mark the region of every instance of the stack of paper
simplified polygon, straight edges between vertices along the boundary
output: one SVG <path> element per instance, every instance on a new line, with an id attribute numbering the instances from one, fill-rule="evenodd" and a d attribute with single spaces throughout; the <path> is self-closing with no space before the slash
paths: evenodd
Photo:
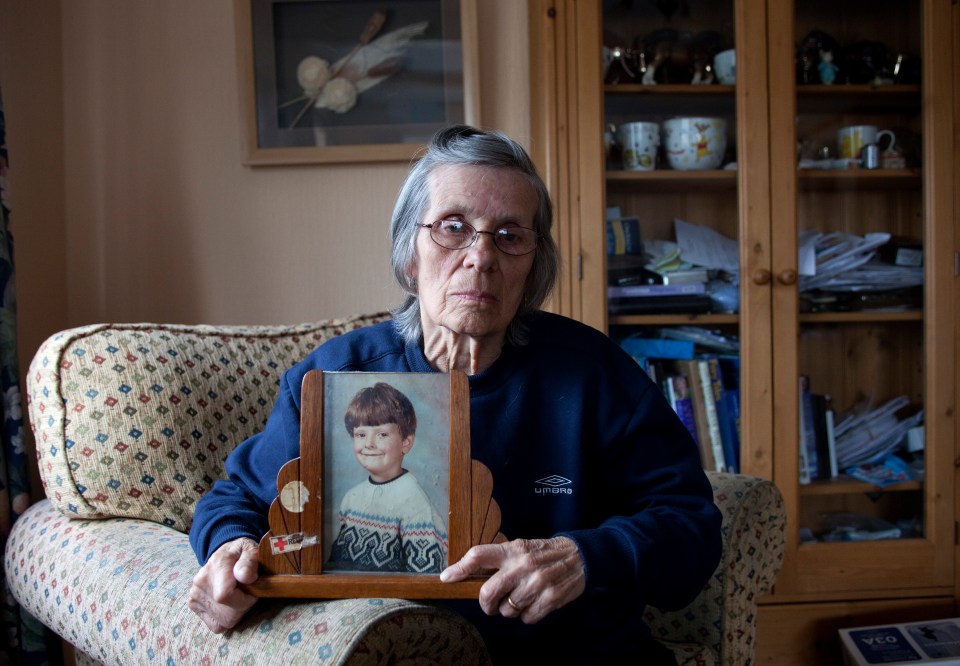
<path id="1" fill-rule="evenodd" d="M 817 289 L 836 291 L 880 291 L 923 285 L 923 267 L 900 266 L 873 261 L 879 248 L 889 242 L 891 237 L 889 233 L 871 233 L 861 236 L 840 232 L 826 234 L 813 231 L 800 233 L 798 262 L 801 292 Z"/>
<path id="2" fill-rule="evenodd" d="M 836 454 L 838 469 L 846 469 L 855 465 L 875 463 L 898 447 L 907 431 L 923 422 L 923 414 L 922 410 L 903 420 L 897 418 L 896 413 L 910 403 L 906 396 L 900 396 L 875 409 L 869 409 L 862 403 L 846 414 L 835 424 Z"/>

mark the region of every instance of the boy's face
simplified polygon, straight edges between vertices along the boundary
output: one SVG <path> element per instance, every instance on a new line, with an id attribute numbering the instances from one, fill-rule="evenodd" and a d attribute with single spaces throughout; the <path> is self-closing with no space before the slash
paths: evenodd
<path id="1" fill-rule="evenodd" d="M 396 422 L 374 426 L 355 426 L 353 436 L 353 443 L 355 455 L 360 465 L 368 471 L 372 480 L 379 483 L 390 481 L 400 475 L 404 455 L 413 447 L 414 435 L 403 438 Z"/>

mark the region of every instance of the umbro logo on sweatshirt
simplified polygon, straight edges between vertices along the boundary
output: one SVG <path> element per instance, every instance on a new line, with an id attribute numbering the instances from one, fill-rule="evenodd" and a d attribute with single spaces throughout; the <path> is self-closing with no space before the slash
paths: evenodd
<path id="1" fill-rule="evenodd" d="M 557 475 L 551 475 L 535 481 L 534 493 L 539 494 L 572 494 L 573 490 L 570 485 L 572 481 L 564 477 Z"/>

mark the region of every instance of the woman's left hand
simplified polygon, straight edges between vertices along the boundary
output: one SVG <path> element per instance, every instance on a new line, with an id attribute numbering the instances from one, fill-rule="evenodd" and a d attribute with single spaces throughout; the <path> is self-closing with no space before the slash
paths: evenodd
<path id="1" fill-rule="evenodd" d="M 520 618 L 525 624 L 533 624 L 580 596 L 585 591 L 585 574 L 582 558 L 576 545 L 570 538 L 561 536 L 548 539 L 514 540 L 499 544 L 478 545 L 471 548 L 462 559 L 442 572 L 440 577 L 442 582 L 455 582 L 463 580 L 469 576 L 495 572 L 480 590 L 479 603 L 486 614 Z"/>

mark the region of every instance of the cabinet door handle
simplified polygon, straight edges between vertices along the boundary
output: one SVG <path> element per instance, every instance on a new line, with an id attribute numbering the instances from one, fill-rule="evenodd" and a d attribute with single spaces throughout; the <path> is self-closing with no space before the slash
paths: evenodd
<path id="1" fill-rule="evenodd" d="M 797 274 L 795 270 L 791 269 L 787 269 L 782 271 L 778 274 L 778 280 L 781 284 L 786 285 L 793 285 L 797 280 Z"/>
<path id="2" fill-rule="evenodd" d="M 760 286 L 768 284 L 771 282 L 771 272 L 766 269 L 756 269 L 753 274 L 753 280 L 754 284 Z"/>

